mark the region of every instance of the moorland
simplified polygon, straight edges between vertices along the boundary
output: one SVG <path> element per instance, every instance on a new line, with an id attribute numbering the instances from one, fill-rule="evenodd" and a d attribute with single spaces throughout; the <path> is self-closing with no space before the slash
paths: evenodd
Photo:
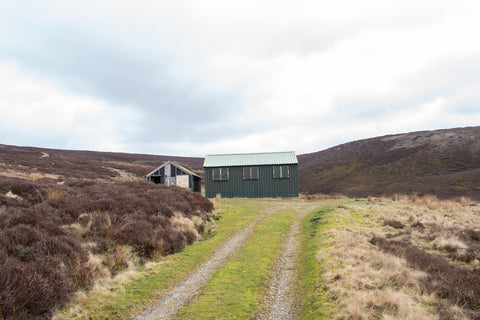
<path id="1" fill-rule="evenodd" d="M 480 205 L 480 127 L 473 127 L 402 134 L 356 141 L 314 153 L 298 155 L 301 199 L 209 199 L 181 188 L 155 185 L 144 181 L 144 176 L 167 160 L 173 160 L 201 175 L 203 159 L 199 158 L 66 150 L 0 145 L 0 313 L 3 319 L 126 319 L 149 307 L 214 254 L 226 241 L 253 221 L 257 223 L 240 247 L 198 293 L 197 297 L 175 315 L 180 318 L 206 318 L 228 312 L 238 318 L 259 317 L 286 234 L 297 219 L 300 223 L 298 235 L 301 244 L 296 250 L 294 316 L 303 319 L 477 319 L 480 315 Z"/>

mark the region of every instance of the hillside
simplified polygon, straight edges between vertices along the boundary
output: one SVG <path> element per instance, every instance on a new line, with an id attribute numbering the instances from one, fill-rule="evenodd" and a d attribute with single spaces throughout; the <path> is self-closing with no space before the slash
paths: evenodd
<path id="1" fill-rule="evenodd" d="M 442 198 L 467 196 L 480 201 L 480 127 L 470 127 L 442 130 L 417 132 L 379 137 L 346 143 L 326 150 L 298 156 L 299 164 L 299 183 L 301 192 L 310 193 L 341 194 L 360 197 L 384 195 L 390 195 L 395 193 L 418 194 L 434 194 Z M 119 178 L 124 175 L 141 178 L 166 160 L 173 160 L 203 176 L 203 158 L 103 152 L 58 150 L 41 148 L 9 146 L 0 144 L 0 172 L 1 176 L 22 177 L 30 180 L 45 177 L 61 181 L 81 179 L 104 180 Z"/>
<path id="2" fill-rule="evenodd" d="M 56 309 L 70 300 L 77 292 L 86 291 L 126 270 L 133 271 L 143 267 L 146 262 L 155 261 L 166 255 L 174 253 L 199 240 L 210 224 L 210 218 L 205 212 L 213 211 L 213 204 L 201 195 L 182 188 L 157 185 L 144 181 L 143 176 L 169 158 L 195 169 L 200 167 L 203 159 L 78 151 L 67 151 L 0 145 L 0 319 L 49 319 Z"/>
<path id="3" fill-rule="evenodd" d="M 379 137 L 351 142 L 322 151 L 298 156 L 299 164 L 299 181 L 301 192 L 309 193 L 342 194 L 349 196 L 365 197 L 369 195 L 390 195 L 395 193 L 418 194 L 434 194 L 443 198 L 450 198 L 460 196 L 466 196 L 480 200 L 480 127 L 469 127 L 432 131 L 425 131 Z"/>
<path id="4" fill-rule="evenodd" d="M 198 174 L 203 175 L 203 158 L 137 154 L 105 152 L 61 150 L 41 148 L 12 146 L 0 144 L 0 174 L 6 175 L 9 171 L 11 176 L 19 175 L 30 175 L 37 173 L 39 178 L 43 174 L 48 174 L 61 180 L 72 178 L 83 179 L 109 179 L 121 176 L 120 172 L 129 175 L 140 177 L 144 176 L 167 160 L 171 160 L 185 166 Z"/>

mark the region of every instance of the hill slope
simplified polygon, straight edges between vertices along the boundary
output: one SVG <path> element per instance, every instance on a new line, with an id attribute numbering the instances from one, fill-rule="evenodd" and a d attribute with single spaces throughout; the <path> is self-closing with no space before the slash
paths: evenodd
<path id="1" fill-rule="evenodd" d="M 466 196 L 480 200 L 480 127 L 469 127 L 432 131 L 425 131 L 379 137 L 351 142 L 322 151 L 298 156 L 299 164 L 299 180 L 301 192 L 309 193 L 344 194 L 350 196 L 387 195 L 395 193 L 403 193 L 434 194 L 443 198 Z"/>
<path id="2" fill-rule="evenodd" d="M 298 156 L 299 164 L 299 182 L 301 192 L 308 193 L 342 194 L 361 197 L 402 193 L 434 194 L 443 198 L 467 196 L 480 201 L 480 127 L 471 127 L 441 130 L 416 132 L 379 137 L 346 143 L 326 150 Z M 120 177 L 122 173 L 129 173 L 140 178 L 167 160 L 173 160 L 189 168 L 203 176 L 203 158 L 103 152 L 58 150 L 41 148 L 9 146 L 0 144 L 0 175 L 21 178 L 35 176 L 61 180 L 80 179 L 109 179 Z"/>
<path id="3" fill-rule="evenodd" d="M 57 177 L 61 180 L 72 178 L 89 179 L 108 179 L 118 177 L 123 173 L 129 174 L 133 176 L 142 177 L 169 159 L 185 166 L 198 174 L 203 175 L 203 158 L 169 156 L 105 152 L 61 150 L 41 148 L 12 146 L 0 144 L 0 174 L 4 175 L 9 172 L 14 176 L 19 174 L 24 175 L 35 173 L 44 174 L 49 174 Z"/>

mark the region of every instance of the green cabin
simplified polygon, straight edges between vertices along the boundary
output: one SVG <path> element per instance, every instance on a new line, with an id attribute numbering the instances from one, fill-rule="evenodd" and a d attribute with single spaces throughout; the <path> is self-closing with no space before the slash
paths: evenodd
<path id="1" fill-rule="evenodd" d="M 207 155 L 204 162 L 205 184 L 205 194 L 207 198 L 213 198 L 218 194 L 225 198 L 238 197 L 258 198 L 265 197 L 298 197 L 299 192 L 298 183 L 298 162 L 294 151 L 287 152 L 252 153 L 236 154 L 219 154 Z"/>

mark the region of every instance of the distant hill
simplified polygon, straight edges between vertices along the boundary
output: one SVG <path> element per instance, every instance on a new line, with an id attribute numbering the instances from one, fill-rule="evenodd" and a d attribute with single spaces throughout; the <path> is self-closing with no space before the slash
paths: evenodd
<path id="1" fill-rule="evenodd" d="M 137 154 L 105 152 L 60 150 L 52 149 L 29 147 L 23 147 L 4 145 L 0 144 L 0 174 L 3 175 L 10 173 L 14 175 L 30 174 L 34 173 L 55 175 L 62 179 L 76 178 L 83 179 L 108 179 L 121 176 L 120 172 L 139 177 L 143 177 L 169 159 L 182 165 L 203 176 L 203 158 Z"/>
<path id="2" fill-rule="evenodd" d="M 384 195 L 390 195 L 395 193 L 420 194 L 433 194 L 443 198 L 451 198 L 459 196 L 467 196 L 480 201 L 480 127 L 470 127 L 441 130 L 416 132 L 386 136 L 356 141 L 340 145 L 326 150 L 308 154 L 299 155 L 299 181 L 301 192 L 310 193 L 341 194 L 360 197 Z"/>

